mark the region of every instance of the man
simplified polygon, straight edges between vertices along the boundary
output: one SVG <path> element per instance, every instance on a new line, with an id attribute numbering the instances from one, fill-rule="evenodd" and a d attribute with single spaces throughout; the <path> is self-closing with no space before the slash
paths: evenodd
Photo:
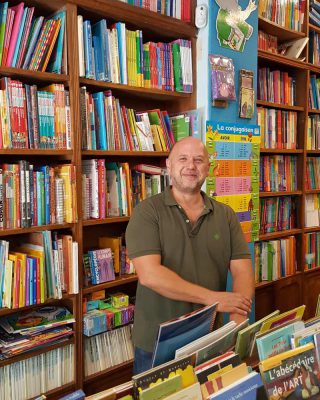
<path id="1" fill-rule="evenodd" d="M 251 300 L 254 290 L 254 282 L 249 251 L 236 216 L 231 208 L 208 197 L 200 190 L 209 172 L 209 162 L 208 153 L 203 143 L 189 136 L 175 144 L 167 160 L 167 169 L 173 184 L 162 193 L 147 199 L 135 207 L 126 232 L 126 239 L 129 256 L 132 260 L 139 279 L 137 291 L 133 339 L 135 347 L 135 356 L 134 373 L 141 372 L 151 367 L 151 360 L 159 323 L 175 318 L 203 306 L 219 302 L 218 311 L 230 313 L 230 319 L 239 323 L 246 319 L 251 307 Z M 225 292 L 228 269 L 233 277 L 233 292 Z"/>

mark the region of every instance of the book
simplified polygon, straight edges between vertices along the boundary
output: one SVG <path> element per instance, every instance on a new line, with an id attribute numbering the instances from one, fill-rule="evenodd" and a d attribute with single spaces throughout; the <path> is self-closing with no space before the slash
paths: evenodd
<path id="1" fill-rule="evenodd" d="M 319 370 L 319 365 L 314 344 L 309 344 L 284 352 L 259 363 L 259 368 L 264 384 L 267 393 L 268 399 L 277 400 L 287 398 L 293 398 L 298 400 L 307 398 L 314 399 L 318 398 L 320 393 L 319 382 L 320 373 Z"/>
<path id="2" fill-rule="evenodd" d="M 208 376 L 228 366 L 235 367 L 240 364 L 240 360 L 239 355 L 231 351 L 225 353 L 195 367 L 195 373 L 200 384 L 202 384 L 208 380 Z"/>
<path id="3" fill-rule="evenodd" d="M 261 333 L 265 332 L 268 330 L 281 325 L 285 323 L 286 322 L 294 320 L 294 319 L 301 320 L 303 316 L 305 309 L 306 305 L 302 305 L 298 307 L 278 315 L 272 318 L 271 318 L 264 322 L 260 330 Z"/>
<path id="4" fill-rule="evenodd" d="M 168 321 L 160 324 L 157 338 L 156 340 L 152 363 L 153 367 L 173 359 L 175 355 L 175 351 L 179 348 L 207 334 L 212 331 L 216 315 L 218 302 L 209 306 L 203 307 L 190 313 L 184 315 L 179 318 Z"/>
<path id="5" fill-rule="evenodd" d="M 278 48 L 279 54 L 283 55 L 287 57 L 297 59 L 301 54 L 303 50 L 307 44 L 309 40 L 309 38 L 307 37 L 303 37 L 305 38 L 302 38 L 287 42 L 281 44 Z"/>
<path id="6" fill-rule="evenodd" d="M 162 381 L 151 386 L 150 387 L 139 392 L 139 400 L 148 400 L 163 399 L 172 394 L 182 389 L 182 379 L 181 375 L 173 375 L 175 376 L 170 376 Z"/>
<path id="7" fill-rule="evenodd" d="M 202 400 L 202 398 L 199 381 L 197 382 L 192 385 L 173 394 L 166 397 L 165 400 Z"/>
<path id="8" fill-rule="evenodd" d="M 259 338 L 257 338 L 257 347 L 260 361 L 278 354 L 291 349 L 291 336 L 295 332 L 300 330 L 304 328 L 304 321 L 298 321 L 279 328 L 274 331 Z"/>
<path id="9" fill-rule="evenodd" d="M 185 388 L 197 382 L 194 372 L 195 358 L 194 356 L 187 356 L 177 360 L 173 360 L 164 364 L 148 370 L 142 373 L 132 376 L 134 398 L 137 399 L 139 398 L 139 393 L 144 390 L 148 388 L 158 382 L 159 383 L 166 379 L 170 376 L 181 375 L 181 380 L 182 388 Z"/>
<path id="10" fill-rule="evenodd" d="M 262 400 L 267 399 L 263 386 L 260 374 L 254 371 L 249 374 L 241 379 L 237 380 L 232 384 L 209 396 L 208 400 L 214 399 L 219 400 L 241 399 L 246 400 Z"/>

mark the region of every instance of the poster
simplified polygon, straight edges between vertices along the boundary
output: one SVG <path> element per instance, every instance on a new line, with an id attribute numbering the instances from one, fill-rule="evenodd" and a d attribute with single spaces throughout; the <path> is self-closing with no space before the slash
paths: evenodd
<path id="1" fill-rule="evenodd" d="M 206 126 L 206 146 L 209 153 L 210 164 L 209 175 L 207 179 L 206 186 L 207 195 L 230 206 L 236 212 L 247 241 L 250 242 L 258 240 L 259 230 L 259 166 L 260 144 L 260 129 L 258 125 L 250 125 L 211 121 L 207 121 Z"/>

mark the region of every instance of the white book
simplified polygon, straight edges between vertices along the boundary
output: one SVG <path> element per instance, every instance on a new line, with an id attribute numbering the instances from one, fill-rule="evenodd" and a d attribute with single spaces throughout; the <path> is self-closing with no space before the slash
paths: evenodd
<path id="1" fill-rule="evenodd" d="M 75 294 L 79 293 L 79 285 L 78 266 L 78 243 L 74 241 L 72 243 L 72 287 L 72 291 L 71 293 Z"/>
<path id="2" fill-rule="evenodd" d="M 78 15 L 78 39 L 79 63 L 79 76 L 81 77 L 85 77 L 85 71 L 84 52 L 83 33 L 83 17 L 82 15 Z"/>

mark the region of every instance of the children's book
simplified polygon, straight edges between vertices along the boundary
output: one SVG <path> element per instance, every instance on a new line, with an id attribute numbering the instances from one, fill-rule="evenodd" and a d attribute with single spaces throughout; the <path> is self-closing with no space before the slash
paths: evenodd
<path id="1" fill-rule="evenodd" d="M 319 365 L 314 344 L 309 344 L 287 351 L 260 362 L 259 367 L 268 398 L 273 400 L 288 399 L 302 400 L 303 399 L 318 399 L 320 395 L 320 380 Z"/>
<path id="2" fill-rule="evenodd" d="M 283 313 L 274 317 L 274 318 L 269 319 L 265 322 L 263 324 L 260 331 L 262 333 L 268 331 L 268 330 L 281 325 L 285 323 L 286 322 L 294 320 L 294 319 L 301 320 L 303 316 L 305 309 L 306 305 L 301 305 L 301 306 Z"/>
<path id="3" fill-rule="evenodd" d="M 257 339 L 257 347 L 260 361 L 276 355 L 283 352 L 291 349 L 291 336 L 296 332 L 304 328 L 304 321 L 297 321 L 289 325 L 281 327 L 276 330 Z"/>
<path id="4" fill-rule="evenodd" d="M 193 312 L 184 315 L 179 318 L 168 321 L 160 324 L 154 352 L 152 366 L 154 367 L 174 359 L 176 350 L 209 333 L 212 331 L 216 315 L 218 302 L 211 305 L 201 308 Z"/>

